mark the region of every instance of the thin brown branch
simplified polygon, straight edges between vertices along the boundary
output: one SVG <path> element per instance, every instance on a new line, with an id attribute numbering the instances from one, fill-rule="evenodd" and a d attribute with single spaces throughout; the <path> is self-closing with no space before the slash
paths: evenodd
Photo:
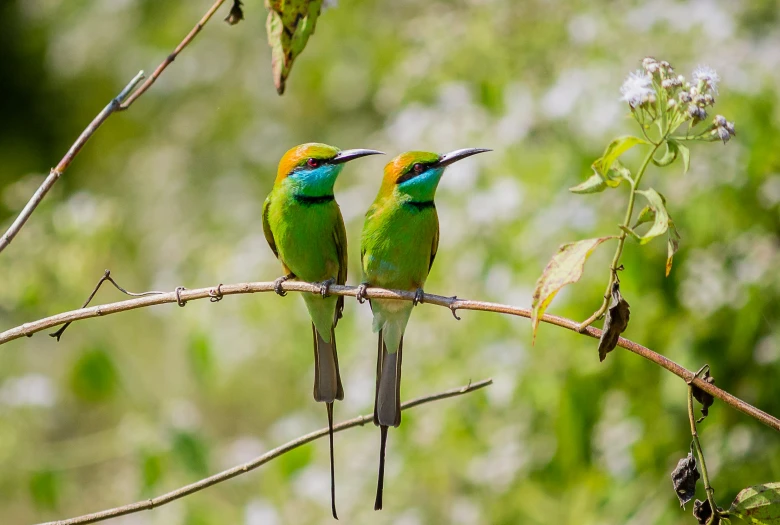
<path id="1" fill-rule="evenodd" d="M 0 239 L 0 252 L 6 248 L 16 236 L 49 191 L 70 165 L 75 157 L 87 142 L 107 118 L 118 110 L 122 102 L 144 77 L 142 70 L 123 89 L 92 121 L 84 130 L 55 168 L 51 170 L 49 174 L 25 206 L 19 215 Z"/>
<path id="2" fill-rule="evenodd" d="M 117 110 L 122 111 L 128 109 L 133 103 L 138 98 L 146 92 L 168 66 L 176 59 L 179 54 L 195 37 L 212 17 L 225 0 L 216 0 L 209 10 L 205 13 L 201 19 L 177 46 L 172 53 L 167 56 L 151 75 Z"/>
<path id="3" fill-rule="evenodd" d="M 140 81 L 144 79 L 143 71 L 139 72 L 125 87 L 92 121 L 84 130 L 55 168 L 52 169 L 47 177 L 27 203 L 19 215 L 0 239 L 0 253 L 6 248 L 19 232 L 46 195 L 70 165 L 76 156 L 87 142 L 109 116 L 116 112 L 125 110 L 149 88 L 166 68 L 195 37 L 225 0 L 217 0 L 194 27 L 179 44 L 171 54 L 158 66 L 150 77 L 136 89 Z"/>
<path id="4" fill-rule="evenodd" d="M 268 452 L 255 459 L 157 497 L 118 507 L 74 518 L 47 523 L 42 525 L 79 525 L 97 522 L 145 510 L 150 510 L 253 470 L 294 449 L 315 440 L 328 435 L 328 428 L 324 428 L 300 437 Z M 414 399 L 403 404 L 400 409 L 405 410 L 424 404 L 470 393 L 492 384 L 491 378 L 435 394 Z M 333 431 L 336 432 L 373 422 L 373 414 L 356 417 L 333 426 Z"/>
<path id="5" fill-rule="evenodd" d="M 0 333 L 0 345 L 25 336 L 30 337 L 35 333 L 65 323 L 113 314 L 129 310 L 168 303 L 177 303 L 181 305 L 189 301 L 208 298 L 212 300 L 228 295 L 268 292 L 274 291 L 275 282 L 249 282 L 196 289 L 182 289 L 172 292 L 74 310 L 24 324 Z M 621 337 L 617 345 L 650 361 L 714 396 L 735 409 L 752 417 L 775 430 L 780 432 L 780 420 L 712 384 L 697 377 L 695 373 L 642 345 Z M 499 313 L 531 319 L 532 313 L 530 309 L 495 303 L 461 299 L 430 294 L 424 294 L 422 302 L 450 308 L 454 316 L 457 310 L 469 310 Z M 542 318 L 543 322 L 557 326 L 598 339 L 602 330 L 588 326 L 583 332 L 579 332 L 579 324 L 571 319 L 545 314 Z M 365 297 L 413 301 L 416 293 L 404 291 L 368 288 Z M 320 285 L 296 281 L 287 281 L 282 284 L 283 290 L 289 291 L 320 294 Z M 351 286 L 332 285 L 330 294 L 356 297 L 358 288 Z"/>

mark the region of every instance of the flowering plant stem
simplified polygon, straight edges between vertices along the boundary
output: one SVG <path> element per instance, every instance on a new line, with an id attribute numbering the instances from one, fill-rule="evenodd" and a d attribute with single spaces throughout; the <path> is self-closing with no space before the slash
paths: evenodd
<path id="1" fill-rule="evenodd" d="M 617 278 L 617 273 L 627 234 L 625 229 L 630 227 L 630 223 L 633 213 L 636 197 L 637 190 L 642 178 L 654 155 L 659 148 L 665 141 L 666 137 L 664 137 L 657 143 L 653 143 L 654 147 L 650 150 L 644 159 L 634 179 L 629 179 L 630 189 L 629 199 L 616 250 L 610 266 L 609 278 L 602 304 L 599 309 L 579 325 L 578 329 L 582 334 L 589 325 L 604 315 L 608 307 L 613 285 Z"/>

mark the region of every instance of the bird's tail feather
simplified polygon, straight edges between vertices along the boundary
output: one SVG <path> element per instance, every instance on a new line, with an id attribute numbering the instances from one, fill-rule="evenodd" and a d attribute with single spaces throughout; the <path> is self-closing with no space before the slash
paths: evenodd
<path id="1" fill-rule="evenodd" d="M 314 343 L 315 373 L 313 394 L 316 401 L 321 402 L 331 403 L 335 400 L 342 400 L 344 396 L 343 388 L 340 376 L 335 335 L 333 328 L 331 327 L 330 342 L 326 342 L 322 336 L 312 324 Z"/>
<path id="2" fill-rule="evenodd" d="M 378 343 L 377 374 L 374 414 L 374 424 L 380 426 L 399 426 L 401 421 L 400 395 L 401 367 L 402 363 L 403 337 L 401 338 L 396 352 L 389 352 L 383 338 L 383 331 L 379 331 Z"/>
<path id="3" fill-rule="evenodd" d="M 378 340 L 377 375 L 374 414 L 374 423 L 380 427 L 381 435 L 379 470 L 374 510 L 382 510 L 385 461 L 385 456 L 388 426 L 396 427 L 400 425 L 401 419 L 400 396 L 400 390 L 403 338 L 401 338 L 396 352 L 389 353 L 383 337 L 383 333 L 380 329 Z"/>
<path id="4" fill-rule="evenodd" d="M 375 510 L 381 510 L 383 505 L 383 481 L 384 475 L 385 455 L 388 426 L 380 426 L 381 434 L 380 458 L 378 478 L 374 509 Z"/>
<path id="5" fill-rule="evenodd" d="M 326 404 L 328 420 L 329 440 L 330 462 L 331 490 L 332 515 L 334 519 L 338 520 L 336 508 L 335 485 L 335 465 L 334 456 L 333 433 L 333 403 L 328 403 Z"/>
<path id="6" fill-rule="evenodd" d="M 334 329 L 331 327 L 330 342 L 326 342 L 312 323 L 314 341 L 315 375 L 313 393 L 316 401 L 326 403 L 328 420 L 330 461 L 332 514 L 334 518 L 338 519 L 335 500 L 335 467 L 333 441 L 333 400 L 341 400 L 344 396 L 339 370 L 336 343 Z"/>

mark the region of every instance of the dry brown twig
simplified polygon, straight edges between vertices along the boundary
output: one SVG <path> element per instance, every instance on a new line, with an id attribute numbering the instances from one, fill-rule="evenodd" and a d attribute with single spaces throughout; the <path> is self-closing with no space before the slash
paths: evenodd
<path id="1" fill-rule="evenodd" d="M 156 294 L 113 303 L 93 306 L 62 313 L 15 327 L 0 333 L 0 345 L 19 338 L 66 323 L 167 303 L 177 303 L 181 305 L 189 301 L 208 298 L 213 301 L 228 295 L 269 292 L 274 291 L 275 282 L 250 282 L 195 289 L 178 288 L 172 292 Z M 750 416 L 775 430 L 780 432 L 780 420 L 700 378 L 693 372 L 652 350 L 620 336 L 617 345 L 654 363 L 713 396 L 739 411 Z M 506 314 L 530 319 L 533 315 L 530 309 L 501 304 L 428 294 L 424 294 L 422 302 L 449 308 L 455 316 L 457 310 L 473 310 Z M 545 314 L 541 321 L 598 339 L 601 335 L 601 330 L 590 326 L 580 333 L 580 324 L 571 319 Z M 366 297 L 413 301 L 416 293 L 368 287 Z M 285 281 L 281 287 L 286 291 L 320 294 L 320 285 L 296 281 Z M 358 287 L 334 285 L 329 289 L 332 295 L 356 296 Z"/>
<path id="2" fill-rule="evenodd" d="M 234 467 L 157 497 L 102 511 L 69 519 L 46 523 L 41 525 L 80 525 L 97 522 L 145 510 L 150 510 L 253 470 L 298 447 L 317 439 L 328 435 L 328 428 L 324 428 L 298 438 L 272 450 L 246 463 Z M 457 388 L 418 398 L 408 401 L 401 406 L 403 411 L 420 405 L 473 392 L 492 384 L 492 379 L 487 379 Z M 373 422 L 373 414 L 368 414 L 345 421 L 333 427 L 333 431 L 336 432 Z"/>
<path id="3" fill-rule="evenodd" d="M 172 53 L 168 55 L 143 84 L 137 86 L 144 78 L 144 74 L 141 70 L 125 87 L 92 121 L 84 130 L 68 151 L 35 192 L 18 216 L 0 239 L 0 252 L 7 248 L 22 228 L 49 191 L 67 169 L 84 146 L 106 120 L 114 113 L 128 109 L 136 99 L 146 92 L 164 70 L 193 39 L 210 19 L 225 0 L 217 0 L 195 26 L 179 44 Z"/>

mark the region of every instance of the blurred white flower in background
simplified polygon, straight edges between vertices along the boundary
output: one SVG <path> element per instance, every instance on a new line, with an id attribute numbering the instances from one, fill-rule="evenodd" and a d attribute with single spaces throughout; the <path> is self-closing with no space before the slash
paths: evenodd
<path id="1" fill-rule="evenodd" d="M 23 376 L 8 378 L 0 386 L 0 403 L 13 407 L 31 406 L 44 407 L 48 407 L 53 406 L 57 398 L 57 392 L 55 387 L 50 378 L 39 374 L 29 374 Z"/>
<path id="2" fill-rule="evenodd" d="M 621 95 L 621 100 L 625 101 L 634 109 L 655 93 L 652 87 L 652 78 L 642 70 L 638 70 L 629 74 L 620 89 Z"/>

